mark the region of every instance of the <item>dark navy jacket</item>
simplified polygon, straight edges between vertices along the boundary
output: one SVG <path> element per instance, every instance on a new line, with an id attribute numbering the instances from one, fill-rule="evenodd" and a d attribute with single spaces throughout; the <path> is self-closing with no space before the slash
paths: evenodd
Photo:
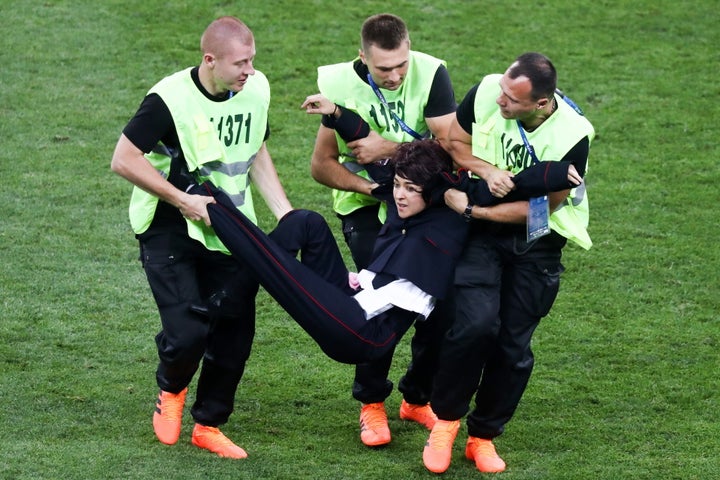
<path id="1" fill-rule="evenodd" d="M 468 229 L 468 224 L 462 216 L 453 211 L 442 202 L 436 206 L 432 204 L 423 211 L 407 219 L 401 219 L 398 215 L 392 195 L 392 185 L 380 187 L 373 191 L 373 195 L 387 203 L 387 220 L 379 232 L 374 249 L 373 259 L 367 269 L 374 272 L 388 274 L 408 280 L 427 293 L 439 299 L 445 298 L 453 280 L 454 270 L 464 244 Z"/>

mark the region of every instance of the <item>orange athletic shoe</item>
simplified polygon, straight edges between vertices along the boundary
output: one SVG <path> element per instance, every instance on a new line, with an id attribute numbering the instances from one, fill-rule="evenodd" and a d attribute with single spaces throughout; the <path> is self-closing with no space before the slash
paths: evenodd
<path id="1" fill-rule="evenodd" d="M 432 410 L 429 404 L 421 405 L 411 404 L 403 400 L 400 407 L 399 415 L 401 419 L 406 420 L 413 421 L 425 426 L 428 430 L 432 430 L 433 427 L 438 419 L 434 412 Z"/>
<path id="2" fill-rule="evenodd" d="M 390 443 L 391 439 L 391 433 L 388 424 L 384 403 L 379 402 L 377 403 L 366 404 L 362 406 L 360 416 L 360 431 L 361 441 L 368 446 L 380 446 Z"/>
<path id="3" fill-rule="evenodd" d="M 181 429 L 183 409 L 187 392 L 187 387 L 185 389 L 176 394 L 160 390 L 156 403 L 156 407 L 153 416 L 153 425 L 154 431 L 158 439 L 164 444 L 173 445 L 178 441 Z"/>
<path id="4" fill-rule="evenodd" d="M 487 473 L 495 473 L 504 471 L 506 467 L 505 462 L 499 457 L 491 440 L 470 436 L 467 442 L 465 454 L 468 459 L 474 461 L 478 470 Z"/>
<path id="5" fill-rule="evenodd" d="M 206 449 L 216 454 L 221 457 L 236 459 L 243 459 L 248 456 L 245 450 L 235 444 L 228 438 L 216 427 L 204 426 L 196 423 L 192 435 L 192 444 L 200 448 Z"/>
<path id="6" fill-rule="evenodd" d="M 459 429 L 460 424 L 460 420 L 448 421 L 438 419 L 435 424 L 426 443 L 423 453 L 423 462 L 427 469 L 435 473 L 444 473 L 448 468 L 451 461 L 453 444 Z"/>

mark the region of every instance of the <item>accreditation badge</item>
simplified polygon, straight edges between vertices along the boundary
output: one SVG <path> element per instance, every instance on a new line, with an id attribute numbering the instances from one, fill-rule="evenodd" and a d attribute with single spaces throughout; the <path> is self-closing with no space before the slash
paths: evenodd
<path id="1" fill-rule="evenodd" d="M 527 241 L 530 242 L 550 233 L 549 220 L 549 206 L 548 195 L 531 198 L 529 201 L 529 209 L 527 219 Z"/>

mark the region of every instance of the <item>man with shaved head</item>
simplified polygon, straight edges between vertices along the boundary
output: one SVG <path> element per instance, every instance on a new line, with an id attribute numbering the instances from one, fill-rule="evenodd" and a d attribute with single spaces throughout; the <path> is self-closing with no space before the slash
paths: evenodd
<path id="1" fill-rule="evenodd" d="M 233 409 L 235 393 L 249 356 L 255 328 L 255 299 L 259 287 L 247 267 L 232 257 L 211 228 L 207 205 L 215 201 L 210 197 L 186 193 L 191 184 L 210 182 L 229 195 L 236 207 L 256 223 L 256 218 L 250 186 L 251 180 L 277 220 L 292 209 L 282 187 L 267 147 L 270 91 L 266 77 L 254 68 L 255 46 L 253 34 L 243 22 L 233 17 L 220 17 L 208 26 L 201 38 L 202 59 L 199 66 L 191 67 L 164 78 L 149 90 L 136 113 L 123 130 L 112 158 L 111 169 L 134 185 L 130 205 L 130 222 L 140 246 L 140 258 L 160 314 L 161 329 L 155 338 L 160 362 L 155 375 L 160 390 L 153 419 L 154 433 L 162 443 L 172 445 L 179 440 L 185 399 L 192 377 L 199 371 L 194 403 L 190 412 L 195 422 L 191 443 L 223 457 L 239 459 L 248 455 L 217 429 L 227 421 Z"/>

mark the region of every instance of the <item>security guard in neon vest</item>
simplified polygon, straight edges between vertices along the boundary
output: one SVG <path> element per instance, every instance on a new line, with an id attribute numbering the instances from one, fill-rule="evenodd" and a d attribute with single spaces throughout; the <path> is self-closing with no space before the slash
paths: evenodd
<path id="1" fill-rule="evenodd" d="M 444 142 L 453 117 L 456 106 L 452 85 L 444 61 L 411 49 L 408 31 L 403 20 L 393 15 L 381 14 L 369 17 L 362 25 L 360 56 L 353 61 L 318 67 L 318 85 L 320 93 L 338 105 L 356 112 L 370 125 L 371 131 L 367 137 L 347 143 L 329 126 L 324 123 L 319 127 L 311 164 L 312 176 L 316 181 L 333 189 L 333 208 L 341 219 L 344 236 L 358 270 L 368 267 L 375 239 L 381 226 L 382 213 L 378 201 L 368 194 L 377 185 L 365 172 L 362 165 L 391 157 L 398 144 L 431 135 Z M 393 384 L 387 378 L 392 360 L 392 350 L 384 358 L 369 364 L 357 365 L 352 395 L 363 404 L 361 415 L 361 440 L 368 446 L 386 445 L 391 439 L 383 402 L 393 390 Z M 413 358 L 411 366 L 399 385 L 408 406 L 420 408 L 426 425 L 434 421 L 434 416 L 427 406 L 436 359 L 440 322 L 435 321 L 442 316 L 435 312 L 428 321 L 417 324 L 413 340 Z"/>
<path id="2" fill-rule="evenodd" d="M 585 183 L 577 187 L 525 201 L 510 202 L 491 207 L 473 206 L 463 192 L 448 190 L 445 202 L 458 213 L 473 218 L 468 242 L 456 268 L 453 319 L 442 346 L 431 402 L 438 418 L 423 454 L 425 466 L 433 472 L 445 472 L 450 462 L 452 445 L 462 417 L 470 410 L 470 403 L 475 395 L 475 404 L 467 418 L 468 437 L 466 454 L 481 472 L 501 472 L 506 464 L 496 453 L 492 440 L 503 432 L 505 425 L 513 415 L 528 382 L 534 362 L 530 339 L 541 318 L 548 314 L 558 292 L 562 250 L 568 239 L 586 249 L 592 245 L 587 233 L 588 205 Z M 470 90 L 459 106 L 449 136 L 450 151 L 456 163 L 486 180 L 493 195 L 503 197 L 514 189 L 513 175 L 541 161 L 571 162 L 582 177 L 586 173 L 589 147 L 595 133 L 592 125 L 569 100 L 556 91 L 557 75 L 552 62 L 542 54 L 530 52 L 522 55 L 501 75 L 489 75 Z"/>
<path id="3" fill-rule="evenodd" d="M 111 169 L 134 184 L 130 207 L 131 225 L 139 241 L 142 263 L 160 314 L 162 327 L 156 338 L 159 360 L 156 376 L 160 391 L 153 419 L 154 433 L 163 444 L 174 444 L 178 441 L 187 386 L 199 368 L 197 390 L 191 412 L 195 423 L 191 443 L 223 457 L 246 458 L 246 452 L 223 435 L 217 428 L 227 421 L 233 409 L 235 393 L 251 349 L 255 325 L 255 297 L 259 286 L 246 267 L 230 256 L 211 228 L 207 208 L 214 200 L 206 196 L 189 194 L 185 191 L 191 184 L 209 181 L 228 194 L 237 208 L 255 222 L 255 215 L 249 182 L 253 182 L 277 219 L 292 209 L 281 185 L 265 143 L 268 136 L 269 85 L 264 75 L 253 68 L 255 46 L 253 34 L 243 22 L 233 17 L 221 17 L 208 26 L 201 38 L 202 64 L 166 77 L 150 89 L 137 112 L 124 129 L 112 158 Z M 218 306 L 209 318 L 192 310 L 190 306 L 208 303 Z"/>

